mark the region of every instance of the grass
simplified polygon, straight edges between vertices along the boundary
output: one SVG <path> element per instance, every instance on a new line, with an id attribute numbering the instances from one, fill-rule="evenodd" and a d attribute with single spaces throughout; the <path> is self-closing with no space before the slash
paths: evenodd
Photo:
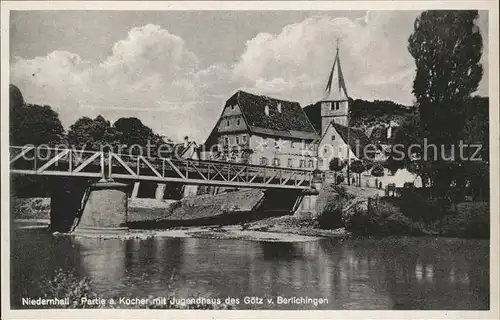
<path id="1" fill-rule="evenodd" d="M 217 300 L 217 298 L 212 298 L 210 293 L 198 291 L 194 292 L 187 292 L 186 288 L 179 290 L 170 290 L 164 295 L 166 303 L 158 304 L 154 304 L 154 299 L 158 297 L 149 296 L 147 304 L 137 304 L 127 305 L 118 303 L 121 298 L 137 298 L 133 296 L 103 298 L 106 300 L 106 304 L 89 304 L 82 302 L 82 298 L 91 299 L 95 297 L 103 297 L 103 295 L 98 293 L 93 290 L 92 282 L 88 277 L 78 278 L 74 271 L 65 271 L 61 269 L 57 269 L 51 278 L 44 278 L 31 285 L 28 292 L 24 292 L 22 296 L 17 298 L 19 302 L 22 297 L 40 297 L 49 299 L 54 298 L 62 299 L 69 298 L 70 305 L 66 306 L 58 305 L 34 306 L 31 308 L 72 308 L 76 309 L 87 308 L 122 308 L 145 309 L 231 309 L 235 306 L 227 304 L 223 301 L 216 301 L 216 304 L 210 303 L 196 302 L 196 300 L 203 301 L 201 298 L 211 301 Z M 172 303 L 174 296 L 177 300 L 182 297 L 187 297 L 195 303 Z M 110 304 L 111 299 L 116 303 Z M 174 277 L 174 274 L 172 274 L 171 281 Z M 30 308 L 26 306 L 22 308 Z"/>
<path id="2" fill-rule="evenodd" d="M 14 219 L 50 219 L 50 198 L 23 198 L 11 197 L 11 217 Z"/>

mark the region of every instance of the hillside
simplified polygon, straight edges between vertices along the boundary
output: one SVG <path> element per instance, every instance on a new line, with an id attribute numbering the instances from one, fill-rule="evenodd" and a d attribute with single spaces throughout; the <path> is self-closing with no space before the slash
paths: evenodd
<path id="1" fill-rule="evenodd" d="M 360 99 L 351 100 L 351 98 L 349 107 L 350 115 L 350 126 L 363 129 L 363 131 L 368 132 L 370 128 L 382 123 L 387 124 L 392 120 L 400 124 L 412 113 L 413 108 L 408 106 L 402 105 L 391 101 L 383 100 L 368 101 Z M 305 106 L 304 110 L 316 130 L 319 132 L 321 131 L 321 112 L 320 103 Z"/>

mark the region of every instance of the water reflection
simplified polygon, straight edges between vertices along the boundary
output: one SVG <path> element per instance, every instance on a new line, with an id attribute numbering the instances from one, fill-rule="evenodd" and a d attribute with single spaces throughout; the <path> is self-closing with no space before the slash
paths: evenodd
<path id="1" fill-rule="evenodd" d="M 80 247 L 80 265 L 84 275 L 89 277 L 97 283 L 102 284 L 103 289 L 110 284 L 119 283 L 125 274 L 126 266 L 125 259 L 126 261 L 125 248 L 123 241 L 117 240 L 107 240 L 96 238 L 88 238 L 83 237 L 74 239 L 74 243 Z"/>
<path id="2" fill-rule="evenodd" d="M 73 269 L 81 276 L 91 276 L 96 290 L 103 295 L 112 296 L 128 294 L 137 296 L 174 294 L 180 298 L 195 295 L 225 297 L 259 296 L 264 297 L 280 296 L 325 297 L 330 303 L 316 308 L 338 309 L 483 309 L 489 306 L 488 242 L 473 240 L 454 240 L 423 238 L 325 240 L 301 243 L 263 243 L 246 241 L 168 238 L 155 238 L 144 240 L 110 240 L 83 238 L 55 238 L 50 235 L 30 230 L 18 230 L 13 237 L 12 280 L 14 292 L 30 292 L 30 284 L 42 276 L 49 276 L 54 268 Z M 317 309 L 313 306 L 273 305 L 274 308 L 302 308 Z M 240 308 L 269 308 L 269 306 L 240 306 Z"/>

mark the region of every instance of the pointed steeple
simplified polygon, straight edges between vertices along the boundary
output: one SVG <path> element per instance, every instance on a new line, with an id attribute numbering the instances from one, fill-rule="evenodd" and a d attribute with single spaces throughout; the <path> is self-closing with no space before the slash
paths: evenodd
<path id="1" fill-rule="evenodd" d="M 338 43 L 337 39 L 337 50 L 335 59 L 332 68 L 325 91 L 325 100 L 330 101 L 341 101 L 348 100 L 348 95 L 340 63 Z"/>

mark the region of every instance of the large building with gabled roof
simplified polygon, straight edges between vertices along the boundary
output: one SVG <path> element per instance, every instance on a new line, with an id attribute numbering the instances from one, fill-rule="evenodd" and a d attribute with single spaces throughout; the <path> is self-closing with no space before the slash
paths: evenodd
<path id="1" fill-rule="evenodd" d="M 261 95 L 257 95 L 243 91 L 238 91 L 228 99 L 219 118 L 205 143 L 205 150 L 210 150 L 208 157 L 213 160 L 295 168 L 309 169 L 313 170 L 316 166 L 316 149 L 319 136 L 301 107 L 299 103 L 295 102 L 282 100 Z"/>

